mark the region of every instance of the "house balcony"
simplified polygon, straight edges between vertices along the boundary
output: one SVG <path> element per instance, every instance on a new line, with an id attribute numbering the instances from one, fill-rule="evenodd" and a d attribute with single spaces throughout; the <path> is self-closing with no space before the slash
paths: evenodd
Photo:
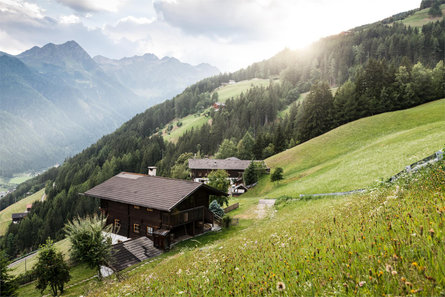
<path id="1" fill-rule="evenodd" d="M 191 209 L 189 209 L 175 213 L 164 213 L 162 216 L 162 229 L 171 229 L 175 227 L 179 226 L 198 221 L 202 221 L 203 223 L 207 222 L 208 223 L 213 223 L 213 215 L 207 208 L 203 206 L 199 206 Z"/>

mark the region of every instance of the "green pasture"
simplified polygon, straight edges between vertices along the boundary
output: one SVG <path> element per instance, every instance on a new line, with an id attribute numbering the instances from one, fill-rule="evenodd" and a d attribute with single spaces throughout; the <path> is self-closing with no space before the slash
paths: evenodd
<path id="1" fill-rule="evenodd" d="M 11 215 L 14 213 L 26 212 L 26 205 L 28 204 L 32 204 L 32 203 L 41 199 L 43 194 L 44 194 L 44 189 L 43 189 L 39 191 L 23 199 L 22 199 L 6 208 L 1 211 L 0 212 L 0 236 L 5 234 L 9 225 L 12 220 Z"/>
<path id="2" fill-rule="evenodd" d="M 382 179 L 387 179 L 402 170 L 408 165 L 426 157 L 445 146 L 445 98 L 410 109 L 386 113 L 362 119 L 346 124 L 331 131 L 267 159 L 266 163 L 270 168 L 282 167 L 284 171 L 284 180 L 278 183 L 271 183 L 268 176 L 262 178 L 257 186 L 245 195 L 249 196 L 256 196 L 279 197 L 284 195 L 295 196 L 302 194 L 310 194 L 353 190 L 370 186 Z"/>

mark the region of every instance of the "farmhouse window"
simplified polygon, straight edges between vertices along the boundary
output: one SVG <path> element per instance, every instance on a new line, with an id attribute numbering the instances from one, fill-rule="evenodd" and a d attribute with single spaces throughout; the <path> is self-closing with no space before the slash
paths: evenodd
<path id="1" fill-rule="evenodd" d="M 147 235 L 152 235 L 153 233 L 153 227 L 147 226 Z"/>
<path id="2" fill-rule="evenodd" d="M 136 205 L 134 205 L 134 209 L 140 209 L 140 207 Z"/>
<path id="3" fill-rule="evenodd" d="M 133 228 L 134 232 L 135 233 L 139 233 L 140 231 L 140 225 L 138 224 L 134 224 L 134 230 Z"/>
<path id="4" fill-rule="evenodd" d="M 188 215 L 190 214 L 187 212 L 185 213 L 184 214 L 184 222 L 187 222 L 189 217 Z"/>
<path id="5" fill-rule="evenodd" d="M 114 227 L 116 228 L 120 228 L 120 220 L 119 219 L 115 219 L 114 222 Z"/>
<path id="6" fill-rule="evenodd" d="M 150 208 L 146 208 L 146 209 L 148 212 L 152 212 L 154 210 Z"/>

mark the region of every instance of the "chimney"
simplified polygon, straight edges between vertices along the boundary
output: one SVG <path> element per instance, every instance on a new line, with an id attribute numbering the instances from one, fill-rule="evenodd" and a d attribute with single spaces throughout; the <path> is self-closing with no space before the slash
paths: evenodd
<path id="1" fill-rule="evenodd" d="M 153 166 L 149 166 L 148 169 L 148 175 L 151 176 L 156 176 L 156 171 L 157 167 Z"/>

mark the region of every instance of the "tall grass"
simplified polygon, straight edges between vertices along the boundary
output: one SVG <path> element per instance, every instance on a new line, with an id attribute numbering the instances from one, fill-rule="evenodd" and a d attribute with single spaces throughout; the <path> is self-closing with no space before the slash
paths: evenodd
<path id="1" fill-rule="evenodd" d="M 424 158 L 443 147 L 445 136 L 445 98 L 410 109 L 386 113 L 362 119 L 346 124 L 320 136 L 310 140 L 291 149 L 268 158 L 265 163 L 272 168 L 280 167 L 284 169 L 284 180 L 278 184 L 270 183 L 269 178 L 265 178 L 246 196 L 259 196 L 278 197 L 285 195 L 311 194 L 352 190 L 370 186 L 378 180 L 388 178 L 405 168 L 405 166 Z"/>
<path id="2" fill-rule="evenodd" d="M 445 164 L 441 163 L 433 168 L 426 169 L 412 179 L 400 181 L 398 185 L 384 186 L 368 194 L 300 201 L 288 200 L 281 204 L 272 216 L 251 226 L 232 237 L 198 249 L 185 249 L 174 256 L 166 258 L 152 266 L 140 267 L 122 282 L 111 280 L 89 294 L 93 296 L 228 296 L 281 295 L 285 296 L 330 295 L 362 295 L 377 296 L 418 294 L 428 296 L 445 295 L 445 227 Z"/>

